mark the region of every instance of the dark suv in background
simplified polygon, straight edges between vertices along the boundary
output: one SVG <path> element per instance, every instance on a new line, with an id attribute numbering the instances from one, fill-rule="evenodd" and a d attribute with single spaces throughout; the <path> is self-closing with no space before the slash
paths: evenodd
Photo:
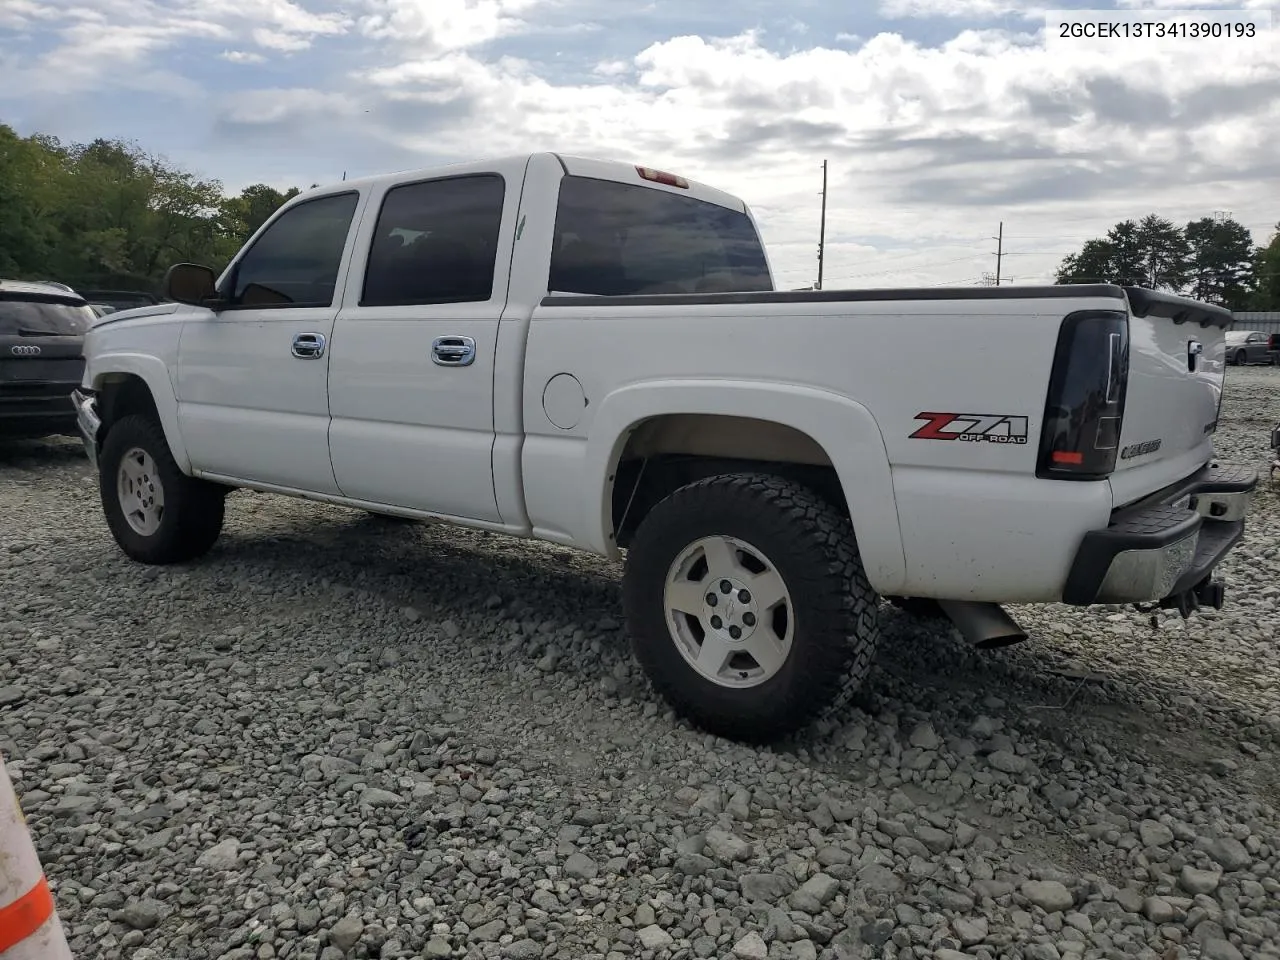
<path id="1" fill-rule="evenodd" d="M 76 433 L 76 419 L 70 393 L 79 386 L 84 367 L 83 338 L 96 316 L 86 300 L 63 284 L 0 280 L 0 437 L 35 437 Z"/>

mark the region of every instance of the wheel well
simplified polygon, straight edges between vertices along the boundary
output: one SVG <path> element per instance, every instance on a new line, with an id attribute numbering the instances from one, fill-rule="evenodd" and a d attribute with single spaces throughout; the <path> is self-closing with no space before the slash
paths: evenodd
<path id="1" fill-rule="evenodd" d="M 618 547 L 626 548 L 642 519 L 659 502 L 680 487 L 717 474 L 733 472 L 762 472 L 803 483 L 848 516 L 848 508 L 837 473 L 823 448 L 807 434 L 786 425 L 753 418 L 718 415 L 673 414 L 649 419 L 633 427 L 611 477 L 611 525 Z"/>
<path id="2" fill-rule="evenodd" d="M 141 377 L 133 374 L 108 374 L 99 391 L 99 415 L 102 421 L 99 436 L 99 443 L 106 437 L 112 424 L 131 414 L 145 414 L 158 417 L 157 407 L 149 387 Z"/>

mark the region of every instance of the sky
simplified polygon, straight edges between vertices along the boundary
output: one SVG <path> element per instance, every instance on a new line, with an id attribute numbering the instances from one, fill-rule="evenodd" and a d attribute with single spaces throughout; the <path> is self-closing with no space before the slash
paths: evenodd
<path id="1" fill-rule="evenodd" d="M 1015 0 L 632 0 L 0 0 L 0 123 L 73 141 L 122 137 L 233 190 L 260 181 L 282 188 L 471 159 L 546 150 L 641 163 L 711 184 L 745 198 L 759 221 L 781 289 L 802 288 L 816 280 L 823 160 L 828 161 L 826 288 L 974 284 L 996 268 L 997 235 L 1003 222 L 1002 280 L 1018 284 L 1050 281 L 1061 258 L 1120 220 L 1156 213 L 1176 221 L 1229 213 L 1266 243 L 1280 221 L 1280 11 L 1259 0 L 1056 0 L 1053 9 L 1096 10 L 1090 17 L 1131 22 L 1191 7 L 1199 21 L 1255 22 L 1253 38 L 1064 40 L 1047 26 L 1045 5 Z"/>

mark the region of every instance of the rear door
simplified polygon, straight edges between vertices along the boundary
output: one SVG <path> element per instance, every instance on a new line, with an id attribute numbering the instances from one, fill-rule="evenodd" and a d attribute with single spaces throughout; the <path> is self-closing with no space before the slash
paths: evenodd
<path id="1" fill-rule="evenodd" d="M 498 329 L 507 298 L 518 203 L 526 159 L 457 166 L 450 176 L 392 182 L 373 192 L 359 235 L 347 295 L 335 323 L 329 385 L 331 415 L 329 445 L 334 475 L 342 494 L 354 499 L 484 522 L 502 522 L 493 486 L 494 376 Z"/>
<path id="2" fill-rule="evenodd" d="M 1111 481 L 1115 506 L 1122 506 L 1187 477 L 1213 457 L 1213 438 L 1216 431 L 1226 367 L 1225 329 L 1233 317 L 1223 308 L 1174 296 L 1130 288 L 1129 369 L 1118 455 Z"/>
<path id="3" fill-rule="evenodd" d="M 78 298 L 30 289 L 0 289 L 0 422 L 18 428 L 24 422 L 69 415 L 73 412 L 69 395 L 79 384 L 84 369 L 83 336 L 95 318 L 87 304 Z"/>

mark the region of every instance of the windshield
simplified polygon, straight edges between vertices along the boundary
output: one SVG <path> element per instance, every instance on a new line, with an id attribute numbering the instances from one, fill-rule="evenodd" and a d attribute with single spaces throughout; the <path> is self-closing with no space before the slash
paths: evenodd
<path id="1" fill-rule="evenodd" d="M 54 296 L 42 297 L 29 294 L 19 295 L 0 293 L 0 336 L 20 336 L 29 337 L 52 336 L 82 336 L 96 318 L 91 308 L 82 301 Z"/>
<path id="2" fill-rule="evenodd" d="M 569 175 L 561 180 L 549 282 L 551 292 L 609 296 L 653 294 L 770 291 L 774 289 L 761 243 L 749 217 L 741 211 L 653 188 Z"/>

